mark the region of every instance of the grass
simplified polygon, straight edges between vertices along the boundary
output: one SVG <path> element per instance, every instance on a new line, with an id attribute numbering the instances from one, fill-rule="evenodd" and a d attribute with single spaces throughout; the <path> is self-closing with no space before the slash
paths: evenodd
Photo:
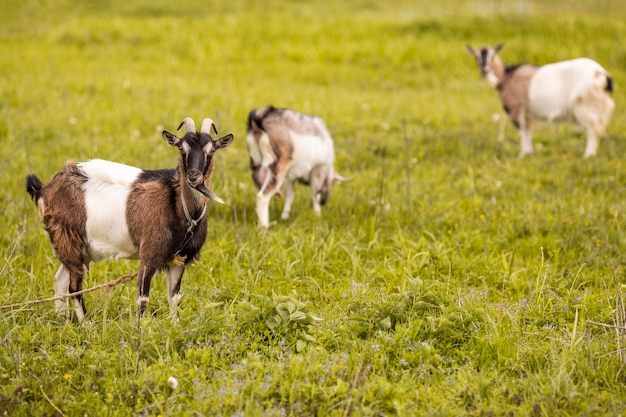
<path id="1" fill-rule="evenodd" d="M 228 204 L 209 206 L 210 232 L 199 262 L 185 273 L 179 323 L 169 320 L 163 276 L 155 278 L 149 310 L 141 322 L 141 339 L 135 318 L 136 285 L 129 284 L 87 294 L 88 322 L 83 325 L 57 318 L 50 303 L 0 311 L 0 415 L 57 415 L 376 416 L 389 415 L 621 415 L 625 412 L 624 335 L 624 185 L 626 52 L 621 43 L 626 34 L 624 6 L 618 1 L 439 1 L 250 2 L 78 1 L 8 1 L 0 18 L 0 114 L 1 222 L 0 305 L 50 297 L 58 263 L 22 182 L 30 171 L 46 181 L 69 159 L 102 158 L 148 168 L 174 166 L 177 157 L 160 140 L 161 129 L 173 130 L 184 116 L 215 118 L 220 133 L 234 132 L 236 142 L 219 156 L 212 187 Z M 483 82 L 464 46 L 505 42 L 504 61 L 544 63 L 585 55 L 600 61 L 615 79 L 616 110 L 596 158 L 583 160 L 584 134 L 570 126 L 543 126 L 535 131 L 535 156 L 519 160 L 517 134 L 502 113 L 496 94 Z M 334 137 L 339 171 L 354 181 L 336 186 L 321 218 L 314 216 L 305 188 L 298 187 L 290 221 L 278 221 L 267 233 L 257 227 L 245 139 L 245 119 L 249 109 L 271 103 L 324 117 Z M 136 260 L 94 264 L 84 287 L 93 287 L 137 270 Z M 271 206 L 271 219 L 279 219 L 283 202 L 276 197 Z"/>

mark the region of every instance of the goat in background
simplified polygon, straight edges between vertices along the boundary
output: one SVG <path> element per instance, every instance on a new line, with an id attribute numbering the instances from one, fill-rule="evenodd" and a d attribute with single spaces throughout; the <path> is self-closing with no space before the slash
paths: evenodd
<path id="1" fill-rule="evenodd" d="M 252 110 L 249 114 L 247 124 L 247 143 L 253 180 L 259 191 L 256 198 L 256 210 L 261 226 L 268 228 L 270 224 L 269 215 L 269 203 L 274 194 L 280 194 L 283 183 L 285 184 L 285 202 L 281 217 L 284 220 L 288 219 L 295 193 L 294 188 L 295 181 L 311 186 L 313 206 L 316 214 L 321 214 L 321 206 L 326 204 L 334 181 L 349 181 L 334 171 L 334 162 L 335 156 L 333 140 L 323 120 L 317 117 L 300 113 L 295 110 L 266 106 L 261 108 Z"/>
<path id="2" fill-rule="evenodd" d="M 539 66 L 525 64 L 506 66 L 497 54 L 503 47 L 502 43 L 494 48 L 486 46 L 476 49 L 469 45 L 465 48 L 475 57 L 480 72 L 490 85 L 498 90 L 503 106 L 519 133 L 521 142 L 521 157 L 528 155 L 533 153 L 531 128 L 534 121 L 559 122 L 573 122 L 585 129 L 587 134 L 587 141 L 584 157 L 596 155 L 600 139 L 609 121 L 614 105 L 611 95 L 613 88 L 613 81 L 609 73 L 598 63 L 588 58 L 580 58 Z"/>

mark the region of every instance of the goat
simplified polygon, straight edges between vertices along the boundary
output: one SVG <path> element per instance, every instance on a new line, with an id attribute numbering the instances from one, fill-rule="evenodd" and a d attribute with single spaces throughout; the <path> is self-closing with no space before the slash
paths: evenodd
<path id="1" fill-rule="evenodd" d="M 349 181 L 335 172 L 333 167 L 335 156 L 333 140 L 321 118 L 303 114 L 290 109 L 266 106 L 261 108 L 252 110 L 249 114 L 247 124 L 247 143 L 253 180 L 259 191 L 256 197 L 256 210 L 261 226 L 269 228 L 269 206 L 272 196 L 276 194 L 280 196 L 283 183 L 285 183 L 285 202 L 281 217 L 284 221 L 289 218 L 294 195 L 294 184 L 296 180 L 312 187 L 312 197 L 315 214 L 321 215 L 321 206 L 326 204 L 334 181 Z"/>
<path id="2" fill-rule="evenodd" d="M 177 147 L 180 155 L 176 169 L 147 170 L 99 159 L 78 163 L 70 161 L 45 185 L 33 173 L 26 176 L 26 189 L 38 207 L 38 212 L 61 264 L 54 278 L 55 296 L 70 295 L 82 289 L 82 280 L 92 261 L 96 262 L 108 258 L 138 258 L 140 262 L 137 277 L 138 293 L 137 308 L 140 317 L 148 305 L 151 280 L 157 271 L 165 269 L 169 306 L 174 318 L 180 299 L 180 288 L 184 267 L 196 259 L 207 235 L 206 207 L 208 200 L 224 201 L 210 190 L 210 181 L 214 164 L 213 154 L 219 149 L 227 147 L 234 140 L 231 133 L 215 141 L 210 135 L 211 128 L 217 134 L 213 120 L 204 118 L 200 132 L 196 132 L 194 120 L 186 116 L 178 129 L 185 125 L 186 134 L 181 138 L 164 130 L 161 135 L 168 145 Z M 83 295 L 73 296 L 74 309 L 78 320 L 82 321 L 86 313 Z M 67 312 L 67 300 L 58 300 L 55 307 L 59 314 L 65 316 Z"/>
<path id="3" fill-rule="evenodd" d="M 539 66 L 525 64 L 506 66 L 497 54 L 504 47 L 501 43 L 496 48 L 484 47 L 476 49 L 467 44 L 467 51 L 474 56 L 482 75 L 492 87 L 497 88 L 505 110 L 519 132 L 521 143 L 520 158 L 533 153 L 531 128 L 534 121 L 561 122 L 574 122 L 587 131 L 587 141 L 584 157 L 596 156 L 600 138 L 604 132 L 614 106 L 611 96 L 613 89 L 613 81 L 609 73 L 598 63 L 588 58 L 580 58 Z"/>

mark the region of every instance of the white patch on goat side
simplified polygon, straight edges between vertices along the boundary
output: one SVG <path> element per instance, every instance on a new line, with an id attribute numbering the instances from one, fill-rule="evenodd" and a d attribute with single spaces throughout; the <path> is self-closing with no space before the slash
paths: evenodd
<path id="1" fill-rule="evenodd" d="M 132 242 L 130 238 L 126 218 L 126 210 L 128 197 L 132 184 L 143 171 L 138 168 L 103 160 L 92 160 L 78 165 L 85 173 L 88 179 L 84 185 L 87 217 L 86 228 L 90 255 L 94 261 L 112 257 L 119 258 L 133 258 L 137 256 L 138 249 Z"/>
<path id="2" fill-rule="evenodd" d="M 597 70 L 605 72 L 603 68 L 596 62 L 586 58 L 580 58 L 546 65 L 539 68 L 530 81 L 528 94 L 530 106 L 529 111 L 534 118 L 551 122 L 572 121 L 574 117 L 573 112 L 576 99 L 586 94 L 588 90 L 594 86 L 594 76 Z"/>
<path id="3" fill-rule="evenodd" d="M 311 135 L 305 135 L 291 132 L 291 137 L 293 141 L 294 147 L 292 162 L 286 176 L 288 180 L 302 179 L 308 182 L 311 180 L 311 170 L 316 166 L 321 164 L 331 166 L 333 165 L 335 157 L 333 143 L 329 137 L 322 137 Z"/>

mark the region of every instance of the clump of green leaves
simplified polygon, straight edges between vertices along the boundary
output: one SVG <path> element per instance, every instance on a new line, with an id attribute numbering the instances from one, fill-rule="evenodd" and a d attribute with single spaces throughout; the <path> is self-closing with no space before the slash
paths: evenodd
<path id="1" fill-rule="evenodd" d="M 311 335 L 313 324 L 321 320 L 313 315 L 308 309 L 305 303 L 290 295 L 282 295 L 272 294 L 272 296 L 260 295 L 254 295 L 252 300 L 241 303 L 241 308 L 244 312 L 242 319 L 243 327 L 264 335 L 269 340 L 277 340 L 284 339 L 299 352 L 303 351 L 308 345 L 317 343 L 316 339 Z"/>
<path id="2" fill-rule="evenodd" d="M 410 322 L 414 329 L 414 334 L 424 340 L 436 340 L 441 344 L 454 344 L 462 343 L 466 338 L 480 327 L 481 313 L 477 310 L 451 299 L 448 292 L 442 284 L 437 282 L 432 282 L 425 284 L 421 278 L 408 278 L 405 288 L 397 288 L 397 292 L 389 294 L 379 302 L 365 303 L 357 300 L 353 302 L 350 308 L 357 311 L 349 316 L 353 324 L 353 330 L 360 338 L 368 338 L 377 332 L 395 331 L 397 324 Z"/>

